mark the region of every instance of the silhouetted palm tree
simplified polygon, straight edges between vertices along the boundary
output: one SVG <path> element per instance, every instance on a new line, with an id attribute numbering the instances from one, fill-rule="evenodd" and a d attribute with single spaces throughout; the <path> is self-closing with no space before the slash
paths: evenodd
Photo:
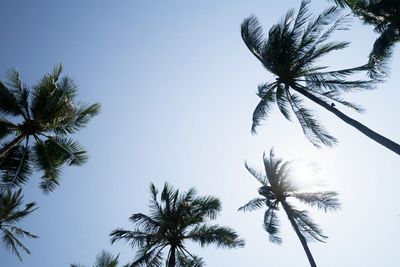
<path id="1" fill-rule="evenodd" d="M 20 252 L 21 250 L 29 254 L 31 253 L 23 244 L 20 240 L 20 238 L 37 238 L 37 236 L 17 226 L 19 222 L 35 210 L 36 210 L 34 202 L 26 204 L 24 208 L 20 208 L 23 203 L 23 197 L 21 189 L 13 193 L 12 191 L 0 192 L 0 229 L 2 242 L 6 248 L 11 250 L 21 261 L 22 259 Z"/>
<path id="2" fill-rule="evenodd" d="M 111 233 L 112 239 L 112 243 L 119 240 L 124 240 L 133 246 L 139 248 L 134 262 L 129 265 L 130 267 L 139 266 L 162 266 L 163 250 L 168 248 L 168 254 L 166 258 L 166 266 L 170 267 L 181 266 L 192 266 L 199 267 L 204 265 L 202 259 L 190 253 L 185 247 L 185 241 L 192 241 L 198 243 L 203 246 L 214 244 L 220 247 L 234 248 L 244 246 L 244 241 L 238 237 L 235 231 L 227 227 L 223 227 L 216 225 L 211 225 L 206 222 L 210 219 L 215 219 L 221 210 L 221 203 L 217 198 L 210 196 L 198 197 L 194 188 L 186 192 L 182 193 L 165 184 L 158 202 L 158 191 L 152 183 L 150 187 L 151 197 L 149 204 L 150 210 L 150 215 L 146 215 L 141 213 L 134 214 L 130 217 L 130 221 L 137 227 L 132 231 L 120 229 L 116 229 Z"/>
<path id="3" fill-rule="evenodd" d="M 109 252 L 104 250 L 96 257 L 96 261 L 93 266 L 94 267 L 117 267 L 119 262 L 118 260 L 119 256 L 114 256 Z M 78 264 L 71 264 L 70 267 L 84 267 L 84 265 Z"/>
<path id="4" fill-rule="evenodd" d="M 276 81 L 260 85 L 258 89 L 258 95 L 261 99 L 254 112 L 252 130 L 254 134 L 256 128 L 269 113 L 273 103 L 276 102 L 281 112 L 287 119 L 291 119 L 290 108 L 299 121 L 305 135 L 317 148 L 322 144 L 330 146 L 336 143 L 336 139 L 327 133 L 312 113 L 304 106 L 302 96 L 321 106 L 375 141 L 396 153 L 400 155 L 400 145 L 373 131 L 359 122 L 342 113 L 334 104 L 341 104 L 360 112 L 361 108 L 347 101 L 342 98 L 343 92 L 348 92 L 372 89 L 372 80 L 349 80 L 349 75 L 368 70 L 368 65 L 354 68 L 335 71 L 323 71 L 326 67 L 316 65 L 316 61 L 330 52 L 344 48 L 348 45 L 348 42 L 327 42 L 334 31 L 346 29 L 347 16 L 338 17 L 338 8 L 334 7 L 328 9 L 315 18 L 311 18 L 308 9 L 309 1 L 302 1 L 297 16 L 294 16 L 294 11 L 290 10 L 280 23 L 273 26 L 269 31 L 268 38 L 264 39 L 261 26 L 256 17 L 252 16 L 244 20 L 241 27 L 242 38 L 249 49 L 268 71 L 276 76 Z"/>
<path id="5" fill-rule="evenodd" d="M 346 6 L 350 7 L 354 14 L 361 18 L 366 23 L 374 26 L 374 30 L 381 35 L 374 42 L 373 48 L 370 54 L 370 58 L 369 62 L 372 68 L 371 76 L 378 79 L 387 73 L 387 62 L 391 55 L 394 47 L 400 40 L 400 1 L 396 0 L 334 0 L 334 2 L 343 7 Z"/>
<path id="6" fill-rule="evenodd" d="M 332 191 L 307 193 L 309 192 L 299 192 L 295 185 L 289 180 L 289 167 L 290 163 L 281 159 L 275 157 L 272 149 L 268 158 L 264 153 L 265 174 L 259 172 L 251 167 L 246 163 L 245 165 L 247 169 L 262 185 L 257 192 L 262 196 L 249 201 L 246 205 L 238 209 L 244 211 L 252 211 L 261 208 L 265 205 L 267 209 L 264 216 L 264 227 L 270 236 L 270 241 L 278 244 L 282 242 L 279 236 L 279 221 L 277 216 L 280 206 L 283 208 L 305 251 L 311 266 L 317 266 L 308 247 L 306 237 L 323 242 L 327 237 L 323 234 L 321 229 L 311 219 L 307 211 L 298 209 L 290 202 L 290 199 L 296 199 L 308 205 L 316 207 L 325 211 L 332 211 L 338 209 L 340 205 L 337 197 L 337 193 Z"/>
<path id="7" fill-rule="evenodd" d="M 59 183 L 61 169 L 64 164 L 73 165 L 81 165 L 87 160 L 87 152 L 80 146 L 78 142 L 68 138 L 69 134 L 75 133 L 87 125 L 91 118 L 99 113 L 100 107 L 98 103 L 90 105 L 82 104 L 76 100 L 77 92 L 77 86 L 70 77 L 60 77 L 63 68 L 59 64 L 51 74 L 46 75 L 31 89 L 21 82 L 19 74 L 16 70 L 8 72 L 8 81 L 4 83 L 0 82 L 0 141 L 2 142 L 0 152 L 0 165 L 2 188 L 20 186 L 27 181 L 32 171 L 32 167 L 35 167 L 43 172 L 40 188 L 45 192 L 52 191 Z"/>

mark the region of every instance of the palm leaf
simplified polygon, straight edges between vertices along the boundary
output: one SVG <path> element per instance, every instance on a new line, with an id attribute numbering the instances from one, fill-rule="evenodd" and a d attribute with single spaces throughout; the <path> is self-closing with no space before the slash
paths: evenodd
<path id="1" fill-rule="evenodd" d="M 313 145 L 319 148 L 321 143 L 330 147 L 337 143 L 337 140 L 333 136 L 329 135 L 326 131 L 315 118 L 310 111 L 305 108 L 302 103 L 301 99 L 294 95 L 289 95 L 288 99 L 291 106 L 303 130 L 304 135 L 308 138 Z"/>
<path id="2" fill-rule="evenodd" d="M 230 248 L 243 247 L 245 242 L 237 237 L 239 236 L 231 229 L 226 227 L 222 227 L 215 225 L 208 225 L 202 224 L 204 225 L 194 227 L 187 235 L 186 239 L 187 238 L 195 242 L 198 242 L 202 247 L 210 244 L 214 244 L 218 247 L 226 247 Z"/>
<path id="3" fill-rule="evenodd" d="M 264 219 L 263 223 L 265 231 L 269 234 L 269 238 L 272 243 L 281 244 L 282 240 L 279 236 L 279 221 L 276 214 L 276 210 L 271 208 L 268 208 L 265 213 L 264 215 Z"/>
<path id="4" fill-rule="evenodd" d="M 294 197 L 299 200 L 311 206 L 315 206 L 319 209 L 321 209 L 325 211 L 334 211 L 340 208 L 340 203 L 337 197 L 339 193 L 332 191 L 326 191 L 326 192 L 304 193 L 297 193 L 293 194 Z"/>
<path id="5" fill-rule="evenodd" d="M 252 211 L 260 208 L 266 205 L 266 199 L 264 198 L 257 198 L 253 199 L 243 206 L 238 209 L 240 211 Z"/>

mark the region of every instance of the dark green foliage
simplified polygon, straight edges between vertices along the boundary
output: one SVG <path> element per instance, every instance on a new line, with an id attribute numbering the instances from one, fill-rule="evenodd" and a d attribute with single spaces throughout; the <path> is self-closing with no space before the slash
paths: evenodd
<path id="1" fill-rule="evenodd" d="M 318 61 L 325 55 L 331 52 L 342 49 L 348 46 L 349 42 L 329 42 L 328 40 L 335 31 L 347 29 L 348 16 L 340 16 L 339 9 L 335 7 L 331 7 L 316 17 L 312 17 L 308 10 L 309 0 L 301 1 L 300 9 L 296 15 L 293 9 L 288 11 L 286 15 L 279 23 L 272 26 L 267 37 L 264 37 L 261 26 L 256 17 L 252 16 L 244 20 L 241 26 L 241 33 L 243 40 L 248 48 L 269 72 L 277 78 L 273 82 L 260 85 L 258 89 L 258 95 L 261 99 L 253 114 L 252 132 L 255 133 L 257 127 L 270 113 L 273 103 L 276 103 L 282 114 L 290 120 L 292 111 L 299 122 L 306 137 L 318 148 L 322 145 L 331 146 L 338 141 L 326 131 L 313 114 L 313 112 L 305 107 L 301 97 L 304 90 L 329 106 L 333 103 L 348 107 L 357 111 L 361 112 L 362 108 L 343 99 L 342 93 L 373 89 L 372 80 L 349 79 L 352 75 L 369 70 L 367 65 L 359 67 L 334 71 L 326 71 L 326 66 L 317 65 Z"/>
<path id="2" fill-rule="evenodd" d="M 216 198 L 211 196 L 201 197 L 197 196 L 195 189 L 191 189 L 186 192 L 179 192 L 166 183 L 160 195 L 158 191 L 152 183 L 150 187 L 151 198 L 149 203 L 150 211 L 149 215 L 138 213 L 134 214 L 130 217 L 130 221 L 137 227 L 133 230 L 116 229 L 111 234 L 111 239 L 112 243 L 123 239 L 133 247 L 138 247 L 136 258 L 129 266 L 181 266 L 196 266 L 200 267 L 204 264 L 202 259 L 188 252 L 185 247 L 185 241 L 193 241 L 203 246 L 214 244 L 219 247 L 234 248 L 243 246 L 244 242 L 231 228 L 207 224 L 209 220 L 215 219 L 221 210 L 221 202 Z M 166 260 L 163 260 L 163 250 L 169 247 L 169 251 Z"/>
<path id="3" fill-rule="evenodd" d="M 30 252 L 26 246 L 21 242 L 20 238 L 37 238 L 37 236 L 23 229 L 17 225 L 19 222 L 35 210 L 36 203 L 30 203 L 26 204 L 24 208 L 21 208 L 23 201 L 23 196 L 21 190 L 15 192 L 9 191 L 4 192 L 0 192 L 0 232 L 3 245 L 8 249 L 15 253 L 18 258 L 22 261 L 21 251 L 30 254 Z"/>
<path id="4" fill-rule="evenodd" d="M 100 109 L 100 104 L 85 105 L 77 101 L 77 86 L 70 77 L 61 77 L 62 69 L 60 64 L 51 73 L 44 76 L 30 89 L 21 82 L 18 71 L 13 70 L 7 73 L 7 83 L 0 83 L 0 138 L 2 142 L 0 152 L 1 189 L 6 190 L 23 185 L 28 179 L 34 167 L 42 172 L 40 187 L 46 193 L 54 190 L 60 181 L 60 175 L 64 165 L 82 165 L 87 159 L 87 153 L 78 142 L 71 139 L 67 135 L 75 133 L 87 125 L 91 118 L 97 115 Z"/>
<path id="5" fill-rule="evenodd" d="M 315 206 L 324 211 L 335 211 L 341 206 L 337 198 L 337 193 L 332 191 L 322 192 L 299 192 L 298 190 L 290 180 L 290 162 L 285 161 L 275 157 L 272 149 L 268 158 L 264 153 L 263 161 L 264 159 L 265 173 L 259 172 L 245 163 L 245 165 L 249 172 L 263 185 L 259 188 L 258 192 L 261 197 L 257 197 L 238 209 L 242 211 L 252 211 L 263 207 L 267 208 L 265 212 L 263 222 L 265 231 L 269 234 L 270 241 L 274 243 L 280 244 L 282 240 L 279 234 L 279 220 L 277 214 L 282 206 L 290 221 L 294 229 L 300 230 L 301 238 L 306 237 L 323 242 L 327 237 L 323 234 L 321 229 L 312 220 L 306 210 L 298 210 L 289 200 L 294 199 L 299 200 L 304 203 L 311 206 Z"/>

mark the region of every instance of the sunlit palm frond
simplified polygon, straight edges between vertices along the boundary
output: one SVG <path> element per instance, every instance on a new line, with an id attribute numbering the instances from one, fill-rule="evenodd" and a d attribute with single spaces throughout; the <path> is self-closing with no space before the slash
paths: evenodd
<path id="1" fill-rule="evenodd" d="M 338 193 L 334 191 L 326 191 L 324 192 L 302 193 L 297 193 L 293 194 L 294 197 L 299 200 L 311 206 L 315 206 L 319 209 L 321 209 L 325 211 L 334 211 L 340 208 L 340 203 L 337 197 Z"/>

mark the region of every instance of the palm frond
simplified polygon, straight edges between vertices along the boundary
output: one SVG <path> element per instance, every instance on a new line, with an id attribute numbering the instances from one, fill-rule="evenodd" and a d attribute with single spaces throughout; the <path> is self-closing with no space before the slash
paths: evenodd
<path id="1" fill-rule="evenodd" d="M 248 171 L 263 185 L 265 185 L 267 181 L 265 174 L 262 173 L 257 170 L 251 166 L 246 162 L 245 161 L 245 166 Z"/>
<path id="2" fill-rule="evenodd" d="M 52 126 L 52 130 L 57 134 L 65 135 L 68 134 L 75 133 L 87 125 L 90 120 L 94 117 L 98 115 L 101 109 L 101 105 L 98 103 L 90 105 L 86 105 L 74 106 L 74 108 L 70 110 L 69 116 L 65 116 L 61 121 L 59 117 Z"/>
<path id="3" fill-rule="evenodd" d="M 256 127 L 260 125 L 261 121 L 266 119 L 266 118 L 270 112 L 272 107 L 271 106 L 275 101 L 276 103 L 276 94 L 275 90 L 276 86 L 276 82 L 271 84 L 264 84 L 259 86 L 258 89 L 258 95 L 261 99 L 259 103 L 256 107 L 253 113 L 251 130 L 254 135 L 256 132 Z"/>
<path id="4" fill-rule="evenodd" d="M 12 188 L 23 185 L 28 179 L 32 172 L 30 161 L 30 157 L 28 143 L 24 146 L 22 145 L 18 145 L 11 150 L 0 162 L 0 166 L 1 180 L 0 188 Z"/>
<path id="5" fill-rule="evenodd" d="M 0 83 L 0 112 L 5 115 L 12 115 L 16 116 L 24 114 L 23 113 L 20 106 L 19 107 L 18 101 L 15 95 L 1 82 Z"/>
<path id="6" fill-rule="evenodd" d="M 306 136 L 313 145 L 319 148 L 322 144 L 330 147 L 336 144 L 337 140 L 326 131 L 315 118 L 315 116 L 307 109 L 303 106 L 302 101 L 297 95 L 291 94 L 288 98 L 291 106 L 303 130 L 304 135 Z"/>
<path id="7" fill-rule="evenodd" d="M 198 216 L 202 217 L 204 219 L 202 220 L 208 219 L 215 220 L 218 215 L 220 212 L 222 208 L 220 200 L 218 198 L 211 196 L 206 196 L 202 197 L 199 197 L 194 200 L 190 203 L 187 204 L 192 206 L 192 212 Z"/>
<path id="8" fill-rule="evenodd" d="M 265 230 L 269 235 L 270 242 L 278 244 L 282 244 L 282 240 L 280 236 L 279 238 L 279 219 L 278 219 L 276 214 L 276 210 L 271 208 L 268 208 L 265 213 L 264 216 L 263 225 Z"/>
<path id="9" fill-rule="evenodd" d="M 154 220 L 148 216 L 144 214 L 140 213 L 135 213 L 137 214 L 134 214 L 129 218 L 132 223 L 137 225 L 137 227 L 138 227 L 145 230 L 146 231 L 153 231 L 157 229 L 160 225 L 160 223 Z"/>
<path id="10" fill-rule="evenodd" d="M 393 25 L 388 26 L 376 40 L 374 43 L 373 48 L 369 56 L 369 64 L 371 68 L 369 74 L 371 78 L 380 80 L 384 78 L 389 75 L 389 69 L 388 64 L 392 55 L 395 44 L 400 41 L 400 30 Z"/>
<path id="11" fill-rule="evenodd" d="M 64 138 L 56 136 L 52 137 L 49 137 L 46 142 L 48 151 L 51 151 L 51 156 L 56 158 L 63 164 L 65 163 L 69 165 L 76 165 L 78 166 L 84 164 L 88 158 L 87 153 L 81 146 L 78 142 L 71 139 Z"/>
<path id="12" fill-rule="evenodd" d="M 264 39 L 262 31 L 262 28 L 257 18 L 253 15 L 245 19 L 241 25 L 241 35 L 244 42 L 250 51 L 262 62 L 263 62 L 262 58 L 261 56 L 264 44 Z"/>
<path id="13" fill-rule="evenodd" d="M 202 258 L 196 256 L 191 254 L 189 256 L 187 252 L 179 247 L 178 248 L 176 255 L 177 253 L 177 267 L 201 267 L 205 266 L 205 263 Z"/>
<path id="14" fill-rule="evenodd" d="M 230 228 L 226 227 L 221 227 L 217 225 L 208 225 L 202 224 L 204 225 L 196 226 L 187 234 L 186 238 L 199 243 L 203 247 L 210 244 L 214 244 L 218 247 L 224 247 L 231 248 L 244 247 L 244 240 L 240 239 L 236 232 Z"/>
<path id="15" fill-rule="evenodd" d="M 0 227 L 1 237 L 3 244 L 6 248 L 10 250 L 22 261 L 21 253 L 20 250 L 30 255 L 30 252 L 26 246 L 18 239 L 20 238 L 38 238 L 37 236 L 15 225 L 35 210 L 35 203 L 30 203 L 26 204 L 25 208 L 20 208 L 23 202 L 23 197 L 21 188 L 19 190 L 14 192 L 9 190 L 4 192 L 0 192 Z"/>
<path id="16" fill-rule="evenodd" d="M 286 93 L 288 89 L 286 86 L 286 88 L 281 84 L 279 85 L 278 86 L 276 92 L 276 102 L 280 111 L 284 115 L 287 120 L 291 121 L 290 110 L 290 105 L 289 100 Z"/>
<path id="17" fill-rule="evenodd" d="M 345 100 L 341 98 L 339 93 L 336 91 L 328 91 L 318 95 L 324 98 L 340 104 L 344 106 L 352 109 L 357 112 L 362 113 L 366 110 L 361 106 Z"/>
<path id="18" fill-rule="evenodd" d="M 328 0 L 331 2 L 343 8 L 348 6 L 348 2 L 350 1 L 347 0 Z"/>
<path id="19" fill-rule="evenodd" d="M 142 247 L 149 243 L 151 241 L 152 237 L 152 233 L 145 232 L 138 230 L 131 231 L 122 229 L 123 228 L 120 228 L 113 230 L 110 235 L 111 237 L 111 242 L 112 244 L 116 242 L 117 241 L 124 240 L 125 242 L 129 242 L 132 247 Z"/>
<path id="20" fill-rule="evenodd" d="M 50 145 L 49 146 L 50 142 L 43 142 L 39 141 L 41 142 L 36 142 L 33 148 L 34 152 L 34 159 L 35 164 L 39 169 L 43 171 L 42 180 L 39 186 L 44 193 L 48 193 L 54 190 L 59 184 L 60 177 L 61 171 L 61 166 L 64 162 L 63 163 L 64 158 L 62 157 L 65 155 L 60 153 L 60 149 L 57 149 L 55 145 Z"/>
<path id="21" fill-rule="evenodd" d="M 291 208 L 291 212 L 298 227 L 302 234 L 306 237 L 311 238 L 320 242 L 325 242 L 325 241 L 328 237 L 324 235 L 320 227 L 312 221 L 312 220 L 309 216 L 307 211 L 302 211 Z"/>
<path id="22" fill-rule="evenodd" d="M 340 203 L 337 197 L 338 193 L 334 191 L 326 191 L 326 192 L 304 193 L 297 193 L 293 194 L 294 197 L 299 200 L 311 206 L 315 206 L 319 209 L 321 209 L 325 211 L 334 211 L 340 208 Z"/>
<path id="23" fill-rule="evenodd" d="M 148 247 L 140 248 L 137 253 L 135 261 L 129 265 L 127 266 L 132 267 L 162 267 L 162 249 L 166 246 L 161 246 L 161 249 L 160 247 L 156 247 L 152 248 Z"/>
<path id="24" fill-rule="evenodd" d="M 253 211 L 258 209 L 264 206 L 265 205 L 267 200 L 264 198 L 255 198 L 251 200 L 246 204 L 238 209 L 240 211 Z"/>
<path id="25" fill-rule="evenodd" d="M 110 253 L 111 252 L 106 251 L 102 251 L 96 258 L 96 260 L 94 266 L 95 267 L 117 267 L 117 266 L 119 262 L 118 257 L 119 259 L 119 255 L 115 256 Z"/>

